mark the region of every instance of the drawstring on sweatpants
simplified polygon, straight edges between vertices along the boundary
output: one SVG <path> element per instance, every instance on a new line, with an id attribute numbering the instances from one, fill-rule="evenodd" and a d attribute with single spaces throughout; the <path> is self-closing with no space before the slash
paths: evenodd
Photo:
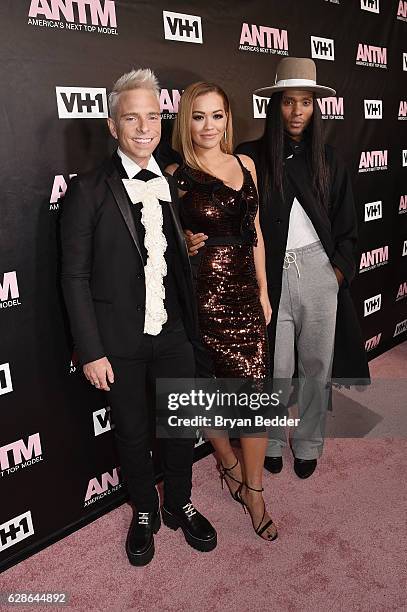
<path id="1" fill-rule="evenodd" d="M 284 270 L 288 270 L 291 264 L 294 264 L 297 270 L 298 278 L 300 278 L 300 273 L 297 262 L 297 257 L 295 252 L 293 251 L 287 251 L 285 254 L 283 266 Z"/>

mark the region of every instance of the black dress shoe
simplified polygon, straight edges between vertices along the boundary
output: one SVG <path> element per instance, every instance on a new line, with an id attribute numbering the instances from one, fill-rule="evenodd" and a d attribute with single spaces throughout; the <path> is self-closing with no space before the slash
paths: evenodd
<path id="1" fill-rule="evenodd" d="M 317 459 L 313 459 L 309 460 L 294 458 L 294 470 L 297 476 L 302 479 L 306 479 L 312 475 L 317 465 Z"/>
<path id="2" fill-rule="evenodd" d="M 176 508 L 170 508 L 162 507 L 162 518 L 165 525 L 171 529 L 176 530 L 180 527 L 184 534 L 187 543 L 195 549 L 202 552 L 207 552 L 213 550 L 217 544 L 217 535 L 216 531 L 207 519 L 195 509 L 192 503 L 189 502 L 182 507 Z"/>
<path id="3" fill-rule="evenodd" d="M 264 462 L 264 468 L 268 471 L 275 474 L 280 473 L 283 467 L 283 461 L 282 457 L 270 457 L 266 456 Z"/>
<path id="4" fill-rule="evenodd" d="M 154 541 L 153 534 L 159 531 L 161 523 L 159 510 L 152 512 L 144 512 L 134 511 L 133 518 L 128 533 L 126 541 L 126 550 L 130 563 L 135 566 L 143 566 L 149 563 L 152 559 L 154 555 Z"/>

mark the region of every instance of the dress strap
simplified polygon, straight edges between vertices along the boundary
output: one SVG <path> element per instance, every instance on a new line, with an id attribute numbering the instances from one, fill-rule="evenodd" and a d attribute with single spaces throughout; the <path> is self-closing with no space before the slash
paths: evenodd
<path id="1" fill-rule="evenodd" d="M 243 172 L 247 171 L 249 170 L 245 167 L 240 158 L 237 154 L 233 154 L 234 156 L 237 160 Z"/>

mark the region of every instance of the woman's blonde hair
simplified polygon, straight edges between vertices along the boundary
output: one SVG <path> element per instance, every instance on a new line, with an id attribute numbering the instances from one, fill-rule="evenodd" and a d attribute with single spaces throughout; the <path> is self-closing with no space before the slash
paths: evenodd
<path id="1" fill-rule="evenodd" d="M 187 164 L 194 169 L 205 170 L 195 153 L 191 135 L 191 129 L 192 111 L 194 103 L 197 97 L 209 93 L 215 93 L 221 96 L 227 117 L 225 134 L 221 141 L 220 145 L 222 152 L 229 154 L 233 153 L 233 137 L 232 114 L 229 100 L 227 95 L 221 87 L 215 84 L 206 82 L 197 82 L 188 86 L 181 95 L 177 117 L 175 121 L 172 137 L 172 145 L 175 150 L 180 153 Z"/>

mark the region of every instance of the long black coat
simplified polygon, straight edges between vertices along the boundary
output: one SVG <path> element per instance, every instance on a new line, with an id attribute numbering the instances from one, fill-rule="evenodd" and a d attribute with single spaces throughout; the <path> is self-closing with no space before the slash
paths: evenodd
<path id="1" fill-rule="evenodd" d="M 132 357 L 143 336 L 144 325 L 145 287 L 144 265 L 138 236 L 125 189 L 116 165 L 111 157 L 101 167 L 72 179 L 63 202 L 61 221 L 62 266 L 61 280 L 76 350 L 81 363 L 86 363 L 110 354 L 123 357 Z M 185 330 L 194 348 L 198 376 L 210 375 L 211 364 L 208 356 L 200 341 L 197 314 L 190 263 L 177 211 L 178 201 L 177 188 L 173 177 L 165 174 L 170 186 L 172 202 L 168 203 L 179 254 L 177 269 L 175 273 Z"/>
<path id="2" fill-rule="evenodd" d="M 271 362 L 273 370 L 276 323 L 281 293 L 283 264 L 287 241 L 290 214 L 294 196 L 299 201 L 309 217 L 332 264 L 340 269 L 344 276 L 344 281 L 339 289 L 332 377 L 336 379 L 354 379 L 361 382 L 370 377 L 358 319 L 349 290 L 350 285 L 355 274 L 355 250 L 357 235 L 357 222 L 351 184 L 347 170 L 330 146 L 326 145 L 326 156 L 330 170 L 331 184 L 329 213 L 325 212 L 317 204 L 311 190 L 311 176 L 305 161 L 306 147 L 301 147 L 297 153 L 287 147 L 285 157 L 284 188 L 285 200 L 277 193 L 272 194 L 271 205 L 266 205 L 260 197 L 260 221 L 265 244 L 267 277 L 269 296 L 273 311 L 272 321 L 268 328 Z M 260 141 L 253 141 L 239 145 L 236 152 L 248 155 L 253 159 L 259 176 L 260 169 Z"/>

